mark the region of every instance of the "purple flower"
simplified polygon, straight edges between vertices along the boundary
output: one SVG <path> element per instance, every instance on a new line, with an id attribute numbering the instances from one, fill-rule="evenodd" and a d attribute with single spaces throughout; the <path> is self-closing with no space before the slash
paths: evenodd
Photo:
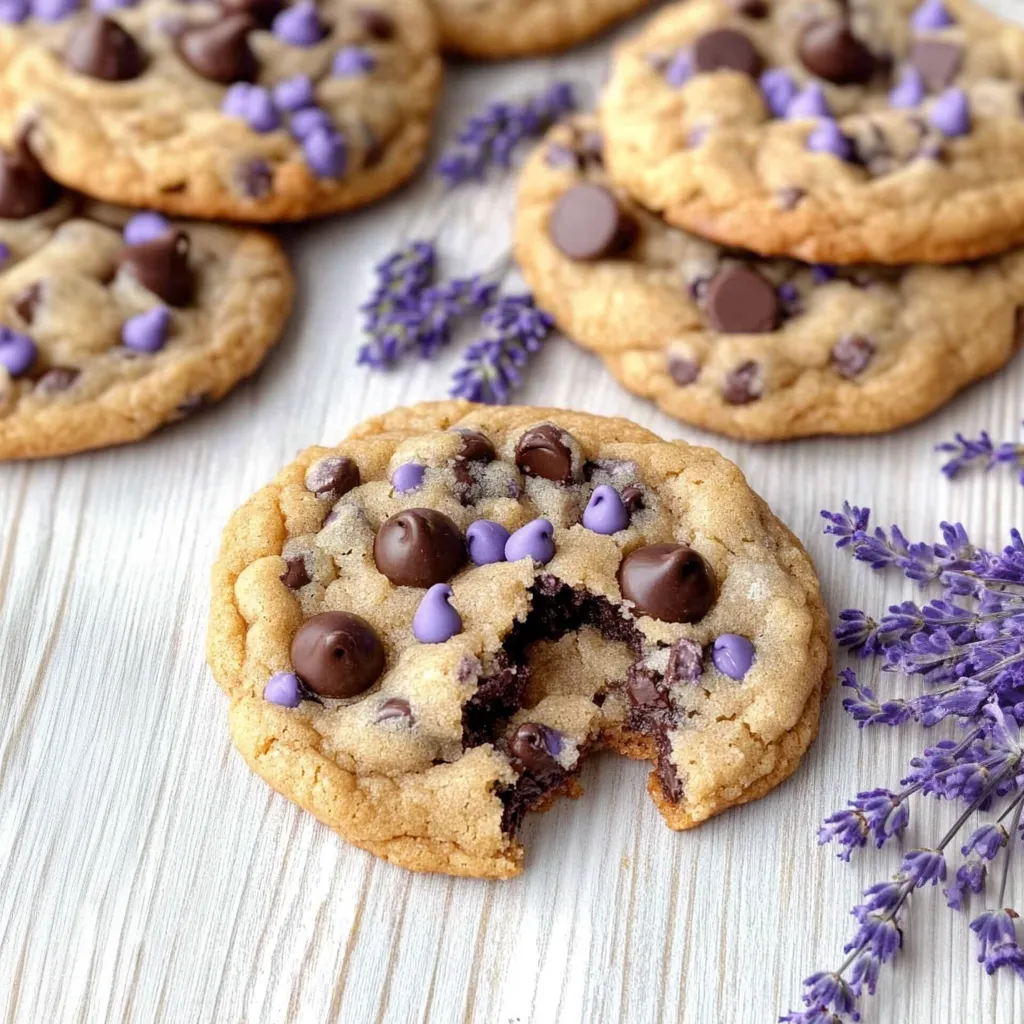
<path id="1" fill-rule="evenodd" d="M 1015 922 L 1018 916 L 1012 911 L 1004 909 L 984 912 L 972 921 L 970 926 L 977 936 L 979 945 L 978 962 L 983 963 L 987 973 L 991 975 L 998 969 L 1005 966 L 1010 967 L 1024 980 L 1024 954 L 1017 940 Z"/>
<path id="2" fill-rule="evenodd" d="M 975 858 L 970 858 L 961 865 L 956 871 L 953 882 L 943 890 L 947 900 L 947 905 L 954 910 L 961 910 L 969 893 L 977 895 L 984 892 L 987 874 L 986 864 Z"/>
<path id="3" fill-rule="evenodd" d="M 437 174 L 452 188 L 470 181 L 483 180 L 490 167 L 510 168 L 514 151 L 522 141 L 541 137 L 555 121 L 577 108 L 572 84 L 565 82 L 556 82 L 544 93 L 519 103 L 500 101 L 493 102 L 469 119 L 456 137 L 456 144 L 444 152 L 437 166 Z"/>
<path id="4" fill-rule="evenodd" d="M 820 972 L 805 979 L 804 1001 L 807 1006 L 831 1007 L 837 1015 L 852 1015 L 854 1020 L 859 1020 L 856 997 L 850 985 L 839 974 L 832 972 Z"/>
<path id="5" fill-rule="evenodd" d="M 931 849 L 918 849 L 909 852 L 904 856 L 900 871 L 914 883 L 915 887 L 920 888 L 929 883 L 933 886 L 946 880 L 947 868 L 944 856 L 940 851 Z"/>
<path id="6" fill-rule="evenodd" d="M 979 465 L 986 471 L 1005 465 L 1018 472 L 1018 480 L 1024 486 L 1024 443 L 1006 442 L 995 444 L 988 433 L 983 431 L 977 439 L 970 439 L 960 433 L 956 434 L 953 441 L 941 443 L 935 450 L 953 456 L 942 467 L 942 471 L 949 479 L 955 479 L 962 471 Z"/>
<path id="7" fill-rule="evenodd" d="M 983 860 L 990 861 L 994 859 L 1008 842 L 1009 834 L 1003 826 L 997 823 L 988 823 L 975 830 L 961 849 L 963 855 L 975 853 Z"/>

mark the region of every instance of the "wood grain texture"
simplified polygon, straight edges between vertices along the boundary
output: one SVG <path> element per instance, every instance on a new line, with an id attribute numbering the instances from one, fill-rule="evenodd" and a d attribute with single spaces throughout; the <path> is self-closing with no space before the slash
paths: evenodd
<path id="1" fill-rule="evenodd" d="M 820 740 L 794 779 L 765 799 L 681 836 L 667 831 L 645 794 L 645 769 L 605 755 L 585 767 L 583 801 L 566 803 L 526 824 L 527 873 L 507 884 L 413 876 L 347 847 L 252 776 L 229 745 L 224 702 L 202 660 L 210 565 L 227 515 L 305 444 L 335 440 L 360 419 L 402 403 L 442 396 L 456 354 L 391 375 L 370 375 L 355 367 L 357 313 L 374 261 L 403 238 L 436 236 L 453 272 L 497 263 L 508 243 L 512 190 L 502 185 L 446 195 L 426 178 L 374 210 L 288 234 L 303 289 L 292 331 L 261 374 L 220 407 L 137 446 L 35 465 L 0 465 L 0 1017 L 6 1024 L 50 1022 L 477 1022 L 481 1024 L 667 1021 L 706 1024 L 770 1021 L 798 1000 L 801 977 L 836 962 L 852 923 L 846 912 L 863 886 L 896 870 L 896 851 L 868 852 L 849 868 L 815 845 L 815 825 L 862 785 L 895 784 L 921 740 L 912 730 L 860 734 L 831 700 Z M 941 478 L 931 444 L 958 429 L 1016 437 L 1024 405 L 1024 357 L 925 423 L 888 437 L 753 447 L 689 432 L 619 389 L 593 358 L 564 342 L 551 343 L 532 372 L 522 400 L 627 416 L 666 435 L 712 443 L 743 466 L 752 484 L 806 542 L 820 569 L 831 608 L 884 606 L 913 592 L 896 580 L 884 582 L 833 550 L 821 533 L 818 511 L 850 498 L 919 536 L 932 536 L 940 519 L 963 520 L 982 544 L 1001 545 L 1011 525 L 1024 525 L 1024 489 L 1007 473 L 951 484 Z M 877 1024 L 1021 1021 L 1024 987 L 1008 978 L 989 980 L 975 961 L 966 918 L 952 915 L 931 890 L 915 898 L 898 984 L 887 974 L 866 1019 Z M 599 83 L 606 41 L 555 61 L 452 70 L 440 138 L 483 97 L 530 90 L 557 76 Z M 950 809 L 929 805 L 916 817 L 908 841 L 934 841 Z M 1024 872 L 1018 863 L 1011 890 L 1024 902 Z M 1020 0 L 989 0 L 1006 12 Z"/>

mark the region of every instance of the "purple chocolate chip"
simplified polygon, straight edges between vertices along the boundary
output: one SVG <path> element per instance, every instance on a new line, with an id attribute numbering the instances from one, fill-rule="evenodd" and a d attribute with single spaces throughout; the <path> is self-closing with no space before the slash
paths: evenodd
<path id="1" fill-rule="evenodd" d="M 319 178 L 339 178 L 346 167 L 347 155 L 343 138 L 335 130 L 316 129 L 302 139 L 302 146 L 306 161 L 310 168 Z"/>
<path id="2" fill-rule="evenodd" d="M 158 213 L 150 211 L 146 211 L 135 215 L 125 224 L 123 231 L 123 239 L 126 246 L 137 246 L 145 244 L 165 235 L 172 228 L 167 219 Z"/>
<path id="3" fill-rule="evenodd" d="M 315 102 L 315 94 L 312 80 L 306 75 L 300 74 L 284 80 L 273 87 L 273 100 L 280 111 L 292 112 L 313 106 Z"/>
<path id="4" fill-rule="evenodd" d="M 949 139 L 969 134 L 971 127 L 971 119 L 968 99 L 965 92 L 958 88 L 950 88 L 936 99 L 929 112 L 928 117 L 930 123 Z"/>
<path id="5" fill-rule="evenodd" d="M 788 107 L 798 93 L 798 86 L 790 74 L 781 68 L 773 68 L 763 73 L 760 78 L 760 88 L 769 109 L 773 116 L 781 118 L 786 115 Z"/>
<path id="6" fill-rule="evenodd" d="M 794 97 L 786 109 L 786 119 L 793 120 L 815 118 L 828 118 L 832 115 L 822 87 L 819 83 L 813 82 Z"/>
<path id="7" fill-rule="evenodd" d="M 33 17 L 41 21 L 52 23 L 63 21 L 76 11 L 78 7 L 78 0 L 31 0 L 31 10 Z"/>
<path id="8" fill-rule="evenodd" d="M 245 100 L 245 111 L 244 116 L 247 123 L 252 130 L 262 134 L 276 130 L 281 124 L 281 118 L 270 93 L 267 89 L 260 87 L 251 87 Z"/>
<path id="9" fill-rule="evenodd" d="M 888 100 L 890 107 L 896 109 L 912 109 L 921 105 L 925 98 L 926 92 L 925 86 L 920 72 L 914 66 L 907 66 L 902 71 L 900 80 L 890 93 Z"/>
<path id="10" fill-rule="evenodd" d="M 158 306 L 128 319 L 122 327 L 122 342 L 126 348 L 139 353 L 153 353 L 162 349 L 167 341 L 170 325 L 170 312 L 166 307 Z"/>
<path id="11" fill-rule="evenodd" d="M 825 264 L 812 264 L 811 267 L 812 280 L 815 285 L 822 285 L 837 279 L 838 275 L 838 271 L 834 266 Z"/>
<path id="12" fill-rule="evenodd" d="M 372 53 L 365 49 L 357 46 L 346 46 L 337 52 L 332 61 L 332 73 L 338 77 L 351 77 L 361 75 L 372 71 L 376 65 L 376 59 Z"/>
<path id="13" fill-rule="evenodd" d="M 801 310 L 801 297 L 798 287 L 792 282 L 784 282 L 778 286 L 777 293 L 786 314 L 790 316 L 794 315 Z"/>
<path id="14" fill-rule="evenodd" d="M 139 0 L 92 0 L 92 9 L 97 12 L 104 13 L 121 9 L 126 9 L 136 6 Z"/>
<path id="15" fill-rule="evenodd" d="M 539 518 L 529 522 L 511 535 L 505 545 L 505 556 L 507 561 L 514 562 L 528 557 L 542 565 L 547 563 L 554 557 L 555 549 L 553 538 L 553 525 L 547 519 Z"/>
<path id="16" fill-rule="evenodd" d="M 0 23 L 13 24 L 19 24 L 27 19 L 29 15 L 29 4 L 28 0 L 0 0 Z"/>
<path id="17" fill-rule="evenodd" d="M 734 680 L 738 681 L 742 680 L 750 669 L 754 659 L 754 647 L 748 639 L 735 634 L 723 634 L 717 638 L 713 646 L 712 659 L 716 667 L 721 673 Z"/>
<path id="18" fill-rule="evenodd" d="M 4 243 L 0 242 L 0 269 L 2 269 L 8 262 L 11 258 L 12 254 L 10 248 Z"/>
<path id="19" fill-rule="evenodd" d="M 5 327 L 0 327 L 0 366 L 4 366 L 11 377 L 18 377 L 26 373 L 33 365 L 39 352 L 33 340 L 25 335 Z"/>
<path id="20" fill-rule="evenodd" d="M 664 76 L 669 85 L 673 87 L 679 87 L 689 80 L 693 73 L 692 58 L 689 52 L 684 50 L 677 53 L 673 56 L 664 69 Z"/>
<path id="21" fill-rule="evenodd" d="M 290 45 L 305 47 L 313 46 L 321 40 L 325 34 L 325 27 L 321 21 L 316 7 L 312 0 L 300 0 L 302 1 L 280 12 L 274 19 L 272 25 L 273 34 L 282 41 Z"/>
<path id="22" fill-rule="evenodd" d="M 406 493 L 415 490 L 422 486 L 425 475 L 425 466 L 413 462 L 400 465 L 394 472 L 392 478 L 392 485 L 397 493 Z"/>
<path id="23" fill-rule="evenodd" d="M 577 155 L 569 146 L 556 142 L 550 144 L 547 149 L 545 158 L 548 166 L 559 168 L 576 168 L 580 165 Z"/>
<path id="24" fill-rule="evenodd" d="M 263 697 L 266 701 L 283 707 L 294 708 L 298 707 L 302 699 L 302 693 L 300 684 L 296 674 L 281 672 L 272 676 L 265 686 Z"/>
<path id="25" fill-rule="evenodd" d="M 310 106 L 299 110 L 292 114 L 289 121 L 289 129 L 293 137 L 301 141 L 305 139 L 315 131 L 333 131 L 333 123 L 329 115 L 322 109 L 314 106 Z"/>
<path id="26" fill-rule="evenodd" d="M 466 542 L 470 560 L 474 565 L 481 566 L 505 561 L 505 549 L 511 534 L 500 524 L 489 520 L 477 520 L 471 524 L 466 531 Z"/>
<path id="27" fill-rule="evenodd" d="M 953 17 L 949 14 L 941 0 L 925 0 L 913 12 L 910 19 L 910 24 L 915 31 L 927 31 L 943 29 L 955 23 Z"/>
<path id="28" fill-rule="evenodd" d="M 849 139 L 844 135 L 836 121 L 830 118 L 823 118 L 807 138 L 807 149 L 813 152 L 828 153 L 842 160 L 848 160 L 852 153 L 852 145 Z"/>
<path id="29" fill-rule="evenodd" d="M 412 629 L 414 637 L 422 643 L 432 644 L 443 643 L 462 632 L 462 621 L 460 615 L 449 603 L 454 591 L 447 584 L 439 583 L 430 587 L 422 599 L 413 619 Z"/>
<path id="30" fill-rule="evenodd" d="M 221 103 L 221 112 L 227 116 L 245 118 L 248 107 L 248 97 L 254 86 L 247 83 L 241 82 L 232 85 L 226 90 Z"/>
<path id="31" fill-rule="evenodd" d="M 583 514 L 582 520 L 584 527 L 598 534 L 611 535 L 627 528 L 629 524 L 629 515 L 617 491 L 612 486 L 602 485 L 595 489 Z"/>

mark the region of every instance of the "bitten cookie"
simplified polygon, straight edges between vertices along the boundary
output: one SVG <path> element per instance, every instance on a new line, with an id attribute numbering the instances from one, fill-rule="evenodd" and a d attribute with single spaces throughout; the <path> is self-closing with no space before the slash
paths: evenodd
<path id="1" fill-rule="evenodd" d="M 357 207 L 393 190 L 411 175 L 424 155 L 441 76 L 433 19 L 423 0 L 376 0 L 362 4 L 341 0 L 299 0 L 287 7 L 281 0 L 201 0 L 186 4 L 165 0 L 94 4 L 93 11 L 79 10 L 76 0 L 11 0 L 0 9 L 0 62 L 6 61 L 5 84 L 15 98 L 19 129 L 30 128 L 32 148 L 54 179 L 99 199 L 197 217 L 255 221 L 294 220 Z"/>
<path id="2" fill-rule="evenodd" d="M 63 454 L 136 440 L 222 396 L 238 381 L 253 372 L 280 335 L 291 305 L 294 284 L 286 258 L 275 240 L 259 232 L 202 224 L 173 225 L 155 213 L 130 214 L 61 192 L 46 176 L 22 143 L 0 154 L 0 458 L 27 458 Z"/>
<path id="3" fill-rule="evenodd" d="M 1020 99 L 1024 76 L 1024 32 L 966 0 L 690 0 L 667 9 L 618 53 L 601 108 L 611 177 L 668 222 L 727 245 L 817 262 L 844 263 L 955 262 L 1000 252 L 1024 242 L 1024 115 Z"/>
<path id="4" fill-rule="evenodd" d="M 498 59 L 535 55 L 563 50 L 586 40 L 618 21 L 650 6 L 651 0 L 430 0 L 438 18 L 442 48 L 476 58 Z"/>
<path id="5" fill-rule="evenodd" d="M 238 511 L 228 525 L 214 573 L 209 655 L 215 678 L 229 696 L 232 738 L 253 770 L 357 846 L 410 869 L 503 879 L 521 872 L 524 851 L 516 836 L 525 812 L 546 808 L 559 793 L 575 794 L 580 761 L 602 744 L 655 763 L 648 789 L 670 828 L 685 829 L 765 793 L 791 774 L 817 732 L 820 705 L 830 669 L 828 619 L 811 562 L 799 543 L 749 488 L 738 468 L 711 450 L 666 442 L 631 423 L 565 411 L 446 402 L 402 409 L 364 424 L 336 448 L 310 448 Z"/>
<path id="6" fill-rule="evenodd" d="M 891 430 L 929 414 L 970 383 L 1004 366 L 1024 340 L 1024 250 L 964 266 L 840 267 L 763 258 L 706 242 L 646 211 L 610 183 L 602 161 L 602 138 L 593 119 L 581 118 L 553 129 L 522 171 L 516 227 L 516 256 L 533 293 L 571 339 L 601 355 L 619 381 L 683 422 L 748 440 L 769 440 L 821 434 L 864 434 Z"/>

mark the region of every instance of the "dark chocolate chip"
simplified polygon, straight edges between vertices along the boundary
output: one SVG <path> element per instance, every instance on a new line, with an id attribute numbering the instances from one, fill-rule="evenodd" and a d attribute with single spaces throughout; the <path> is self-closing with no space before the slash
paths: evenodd
<path id="1" fill-rule="evenodd" d="M 453 467 L 453 473 L 455 477 L 455 485 L 453 489 L 463 506 L 468 506 L 478 499 L 480 487 L 479 483 L 470 470 L 466 462 L 457 457 Z"/>
<path id="2" fill-rule="evenodd" d="M 385 654 L 380 641 L 370 624 L 359 616 L 344 612 L 327 612 L 315 616 L 304 623 L 295 635 L 291 647 L 291 658 L 294 671 L 308 688 L 322 697 L 343 698 L 356 696 L 371 687 L 384 670 Z"/>
<path id="3" fill-rule="evenodd" d="M 463 428 L 456 428 L 456 432 L 462 436 L 462 446 L 456 456 L 456 460 L 489 463 L 495 458 L 496 454 L 493 444 L 485 435 L 480 432 Z"/>
<path id="4" fill-rule="evenodd" d="M 197 394 L 186 398 L 176 407 L 176 412 L 179 419 L 183 419 L 188 418 L 198 413 L 211 406 L 213 403 L 210 397 L 205 394 Z"/>
<path id="5" fill-rule="evenodd" d="M 709 283 L 706 299 L 707 316 L 712 327 L 719 332 L 731 334 L 767 333 L 775 330 L 778 325 L 780 312 L 778 295 L 774 286 L 756 271 L 748 267 L 733 265 L 720 270 Z"/>
<path id="6" fill-rule="evenodd" d="M 42 284 L 37 281 L 20 290 L 12 301 L 12 307 L 26 324 L 32 325 L 41 296 Z"/>
<path id="7" fill-rule="evenodd" d="M 632 485 L 625 488 L 621 494 L 621 498 L 626 509 L 631 516 L 645 508 L 643 489 L 636 485 Z"/>
<path id="8" fill-rule="evenodd" d="M 176 39 L 176 48 L 181 58 L 198 74 L 205 79 L 224 84 L 255 81 L 259 72 L 259 63 L 250 46 L 248 36 L 256 23 L 248 14 L 231 14 L 218 21 L 189 28 Z"/>
<path id="9" fill-rule="evenodd" d="M 560 483 L 567 484 L 573 481 L 572 453 L 567 444 L 562 440 L 563 432 L 554 424 L 542 424 L 526 431 L 520 438 L 516 446 L 515 454 L 516 464 L 524 474 L 540 477 Z"/>
<path id="10" fill-rule="evenodd" d="M 303 558 L 298 557 L 286 561 L 286 570 L 280 577 L 281 581 L 292 591 L 299 590 L 311 581 Z"/>
<path id="11" fill-rule="evenodd" d="M 799 57 L 806 68 L 813 74 L 830 82 L 841 85 L 865 84 L 873 77 L 877 64 L 875 56 L 853 33 L 847 20 L 843 18 L 834 18 L 810 22 L 801 35 L 798 47 Z"/>
<path id="12" fill-rule="evenodd" d="M 933 92 L 940 92 L 953 83 L 962 68 L 964 51 L 962 46 L 954 43 L 935 39 L 919 39 L 914 42 L 908 60 L 920 73 L 927 89 Z"/>
<path id="13" fill-rule="evenodd" d="M 47 393 L 57 393 L 65 391 L 72 387 L 80 375 L 80 371 L 76 368 L 56 366 L 46 371 L 39 379 L 36 385 L 37 389 Z"/>
<path id="14" fill-rule="evenodd" d="M 666 688 L 660 684 L 656 675 L 641 668 L 636 671 L 630 671 L 626 689 L 629 701 L 635 708 L 648 712 L 654 710 L 671 711 L 670 698 Z"/>
<path id="15" fill-rule="evenodd" d="M 795 209 L 799 204 L 807 195 L 806 190 L 796 186 L 787 186 L 780 189 L 776 194 L 779 205 L 781 209 L 788 211 Z"/>
<path id="16" fill-rule="evenodd" d="M 838 374 L 846 379 L 853 379 L 864 371 L 875 354 L 875 346 L 869 339 L 861 335 L 852 334 L 843 336 L 833 347 L 831 355 L 832 363 Z"/>
<path id="17" fill-rule="evenodd" d="M 447 581 L 462 568 L 466 560 L 466 546 L 459 528 L 449 517 L 434 509 L 412 508 L 394 515 L 381 525 L 374 542 L 374 559 L 378 570 L 396 585 L 425 588 Z"/>
<path id="18" fill-rule="evenodd" d="M 668 662 L 665 674 L 665 683 L 670 687 L 675 685 L 693 683 L 702 676 L 702 669 L 703 652 L 701 646 L 694 641 L 683 638 L 674 643 L 670 649 Z"/>
<path id="19" fill-rule="evenodd" d="M 753 361 L 747 361 L 732 370 L 726 375 L 722 388 L 722 397 L 728 403 L 734 405 L 747 404 L 760 398 L 763 393 L 763 377 L 760 365 Z"/>
<path id="20" fill-rule="evenodd" d="M 767 17 L 770 11 L 768 0 L 732 0 L 732 6 L 736 13 L 749 18 L 759 20 Z"/>
<path id="21" fill-rule="evenodd" d="M 637 222 L 622 207 L 613 192 L 603 186 L 588 183 L 574 185 L 561 195 L 553 208 L 549 222 L 549 233 L 556 247 L 571 260 L 594 261 L 623 253 L 635 240 L 637 233 Z"/>
<path id="22" fill-rule="evenodd" d="M 638 548 L 624 557 L 619 567 L 618 578 L 623 597 L 634 603 L 637 614 L 650 616 L 668 622 L 697 622 L 708 612 L 714 602 L 716 588 L 712 570 L 699 554 L 685 545 L 663 543 Z"/>
<path id="23" fill-rule="evenodd" d="M 560 749 L 560 741 L 557 734 L 543 725 L 532 723 L 525 723 L 516 730 L 509 743 L 509 749 L 513 766 L 517 771 L 540 775 L 559 770 L 561 767 L 553 755 Z"/>
<path id="24" fill-rule="evenodd" d="M 674 382 L 680 386 L 686 386 L 695 382 L 699 378 L 700 367 L 696 360 L 671 354 L 668 359 L 668 372 Z"/>
<path id="25" fill-rule="evenodd" d="M 64 62 L 71 69 L 83 75 L 105 81 L 127 81 L 139 77 L 145 69 L 147 62 L 146 56 L 134 38 L 117 22 L 102 15 L 91 15 L 73 29 L 67 39 L 64 50 Z"/>
<path id="26" fill-rule="evenodd" d="M 342 496 L 360 485 L 361 480 L 358 465 L 351 458 L 330 456 L 321 460 L 308 470 L 305 479 L 306 488 L 311 491 L 319 498 L 325 500 L 336 501 Z"/>
<path id="27" fill-rule="evenodd" d="M 655 770 L 663 796 L 672 803 L 678 803 L 684 794 L 683 786 L 675 766 L 672 762 L 672 751 L 671 742 L 665 732 L 658 732 L 655 737 L 658 753 Z"/>
<path id="28" fill-rule="evenodd" d="M 379 9 L 371 7 L 360 7 L 353 11 L 358 24 L 364 33 L 372 39 L 379 41 L 391 40 L 395 34 L 395 23 L 389 15 Z"/>
<path id="29" fill-rule="evenodd" d="M 266 29 L 270 28 L 274 19 L 285 7 L 283 0 L 219 0 L 219 6 L 227 15 L 240 14 L 248 15 L 260 27 Z"/>
<path id="30" fill-rule="evenodd" d="M 240 192 L 245 196 L 252 199 L 264 198 L 272 192 L 273 186 L 273 173 L 268 163 L 263 158 L 252 158 L 243 161 L 237 166 L 235 174 L 235 182 Z"/>
<path id="31" fill-rule="evenodd" d="M 693 46 L 693 66 L 696 72 L 710 72 L 718 70 L 734 70 L 753 78 L 757 78 L 764 66 L 761 56 L 747 35 L 737 29 L 719 28 L 707 32 L 697 38 Z"/>
<path id="32" fill-rule="evenodd" d="M 20 140 L 11 151 L 0 151 L 0 219 L 24 219 L 42 211 L 52 205 L 59 190 L 47 176 L 29 149 L 26 140 Z"/>
<path id="33" fill-rule="evenodd" d="M 161 298 L 171 306 L 180 307 L 188 305 L 194 296 L 195 280 L 189 259 L 191 245 L 188 235 L 179 230 L 173 230 L 145 243 L 126 247 L 120 255 L 120 265 L 128 270 L 141 285 Z"/>
<path id="34" fill-rule="evenodd" d="M 388 721 L 396 722 L 410 728 L 415 723 L 410 704 L 407 700 L 400 698 L 391 698 L 384 702 L 378 710 L 375 721 L 379 724 Z"/>

